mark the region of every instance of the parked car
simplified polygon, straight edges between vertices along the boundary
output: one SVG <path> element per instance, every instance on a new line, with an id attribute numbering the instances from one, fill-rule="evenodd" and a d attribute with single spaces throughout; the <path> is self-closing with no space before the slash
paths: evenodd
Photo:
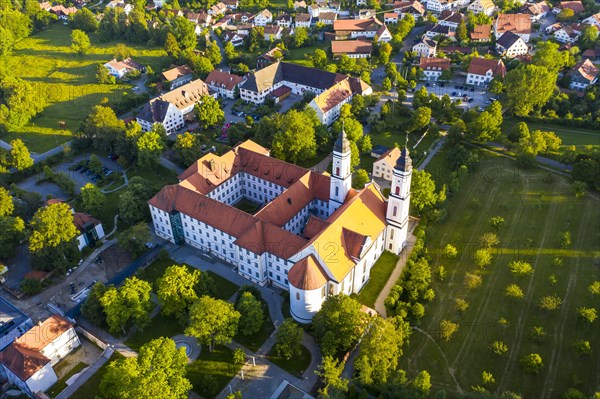
<path id="1" fill-rule="evenodd" d="M 426 87 L 430 87 L 430 84 L 428 83 L 425 84 Z"/>
<path id="2" fill-rule="evenodd" d="M 456 96 L 457 92 L 455 91 L 453 91 L 452 94 L 452 96 Z"/>
<path id="3" fill-rule="evenodd" d="M 469 98 L 468 102 L 470 102 L 470 103 L 474 101 L 474 98 Z"/>

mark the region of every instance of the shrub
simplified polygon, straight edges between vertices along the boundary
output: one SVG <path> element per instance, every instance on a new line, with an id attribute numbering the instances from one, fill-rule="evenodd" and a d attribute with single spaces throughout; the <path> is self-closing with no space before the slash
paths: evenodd
<path id="1" fill-rule="evenodd" d="M 569 248 L 572 244 L 571 235 L 570 231 L 564 231 L 566 232 L 562 232 L 560 238 L 560 242 L 561 248 L 565 249 Z"/>
<path id="2" fill-rule="evenodd" d="M 454 259 L 457 257 L 458 253 L 457 248 L 450 244 L 447 244 L 444 248 L 442 252 L 442 254 L 445 258 L 450 259 Z"/>
<path id="3" fill-rule="evenodd" d="M 459 312 L 463 313 L 467 310 L 469 306 L 469 302 L 464 299 L 460 298 L 456 298 L 458 299 L 455 299 L 455 309 Z"/>
<path id="4" fill-rule="evenodd" d="M 494 341 L 490 346 L 490 350 L 495 354 L 498 356 L 501 356 L 505 354 L 508 350 L 508 345 L 501 341 Z"/>
<path id="5" fill-rule="evenodd" d="M 455 333 L 457 332 L 459 328 L 459 324 L 452 322 L 448 320 L 442 320 L 440 323 L 440 334 L 442 338 L 446 341 L 450 341 Z"/>
<path id="6" fill-rule="evenodd" d="M 518 285 L 514 284 L 510 284 L 506 287 L 505 291 L 505 295 L 510 298 L 519 300 L 523 298 L 524 294 L 522 290 Z"/>
<path id="7" fill-rule="evenodd" d="M 482 283 L 482 277 L 479 275 L 472 273 L 467 272 L 465 275 L 464 282 L 468 289 L 474 289 L 479 287 Z"/>
<path id="8" fill-rule="evenodd" d="M 578 340 L 573 345 L 575 350 L 578 355 L 583 356 L 588 356 L 590 355 L 592 350 L 590 342 L 587 340 Z"/>
<path id="9" fill-rule="evenodd" d="M 596 295 L 600 295 L 600 281 L 594 281 L 588 288 L 591 294 Z"/>
<path id="10" fill-rule="evenodd" d="M 42 285 L 40 281 L 36 279 L 32 279 L 26 278 L 25 279 L 21 281 L 20 286 L 21 290 L 27 295 L 34 295 L 42 291 Z"/>
<path id="11" fill-rule="evenodd" d="M 598 317 L 597 311 L 595 308 L 587 307 L 579 307 L 578 310 L 578 315 L 579 319 L 588 324 L 592 324 Z"/>
<path id="12" fill-rule="evenodd" d="M 521 362 L 526 372 L 533 374 L 538 374 L 543 367 L 543 363 L 542 359 L 540 355 L 536 353 L 533 353 L 522 357 Z"/>
<path id="13" fill-rule="evenodd" d="M 510 271 L 514 277 L 521 277 L 526 276 L 532 273 L 533 271 L 533 267 L 529 263 L 522 261 L 514 261 L 509 263 L 508 267 L 509 267 Z"/>
<path id="14" fill-rule="evenodd" d="M 530 330 L 529 334 L 532 340 L 537 343 L 541 343 L 545 341 L 547 334 L 543 327 L 541 326 L 533 326 Z"/>
<path id="15" fill-rule="evenodd" d="M 490 224 L 492 228 L 498 232 L 504 225 L 505 223 L 505 219 L 499 216 L 495 216 L 490 219 Z"/>
<path id="16" fill-rule="evenodd" d="M 562 299 L 555 295 L 548 295 L 550 296 L 545 296 L 540 298 L 538 302 L 538 306 L 543 310 L 549 310 L 549 311 L 558 309 L 561 305 L 563 301 L 562 300 Z"/>

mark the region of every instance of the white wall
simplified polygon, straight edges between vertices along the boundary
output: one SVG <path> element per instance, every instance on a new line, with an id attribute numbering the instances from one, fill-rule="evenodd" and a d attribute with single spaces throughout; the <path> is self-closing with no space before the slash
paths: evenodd
<path id="1" fill-rule="evenodd" d="M 73 350 L 81 345 L 80 341 L 73 327 L 68 330 L 62 334 L 49 344 L 44 347 L 41 351 L 42 354 L 50 359 L 52 365 L 56 364 Z"/>

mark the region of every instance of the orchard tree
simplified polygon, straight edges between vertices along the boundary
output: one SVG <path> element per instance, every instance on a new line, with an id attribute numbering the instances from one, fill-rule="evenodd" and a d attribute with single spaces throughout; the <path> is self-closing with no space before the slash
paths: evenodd
<path id="1" fill-rule="evenodd" d="M 594 322 L 598 317 L 598 313 L 596 309 L 592 307 L 579 307 L 577 310 L 579 319 L 586 323 L 590 325 L 594 323 Z"/>
<path id="2" fill-rule="evenodd" d="M 150 323 L 150 312 L 153 306 L 151 299 L 151 284 L 134 276 L 126 279 L 120 288 L 110 287 L 105 291 L 100 300 L 106 316 L 106 321 L 110 332 L 113 334 L 125 333 L 129 324 L 131 324 L 141 331 Z"/>
<path id="3" fill-rule="evenodd" d="M 350 349 L 358 340 L 365 328 L 367 319 L 367 315 L 361 311 L 361 304 L 353 298 L 343 294 L 328 296 L 313 319 L 313 324 L 315 331 L 316 338 L 320 345 L 323 354 L 333 356 L 346 351 Z"/>
<path id="4" fill-rule="evenodd" d="M 304 333 L 301 327 L 291 318 L 287 318 L 277 330 L 275 334 L 275 349 L 278 355 L 288 360 L 292 359 L 293 357 L 301 355 L 301 344 Z"/>
<path id="5" fill-rule="evenodd" d="M 516 116 L 528 116 L 534 109 L 539 108 L 546 104 L 553 92 L 556 84 L 557 73 L 550 71 L 545 67 L 531 64 L 524 64 L 506 73 L 505 79 L 507 106 L 512 109 Z M 535 91 L 530 90 L 531 87 L 536 87 Z"/>
<path id="6" fill-rule="evenodd" d="M 430 374 L 426 370 L 422 370 L 414 379 L 411 384 L 415 390 L 425 397 L 429 395 L 431 387 L 431 383 Z"/>
<path id="7" fill-rule="evenodd" d="M 211 96 L 205 95 L 201 97 L 199 104 L 198 102 L 195 107 L 195 114 L 196 118 L 201 125 L 206 129 L 210 127 L 214 127 L 223 122 L 224 118 L 224 113 L 220 106 L 219 102 Z"/>
<path id="8" fill-rule="evenodd" d="M 124 399 L 159 397 L 165 399 L 188 399 L 188 392 L 192 389 L 192 385 L 186 377 L 187 373 L 188 359 L 184 347 L 177 348 L 175 343 L 171 338 L 161 337 L 144 344 L 140 349 L 137 357 L 122 358 L 109 363 L 100 385 L 100 392 L 105 398 Z"/>
<path id="9" fill-rule="evenodd" d="M 484 248 L 476 250 L 474 256 L 474 262 L 476 266 L 482 269 L 483 269 L 491 263 L 492 259 L 492 255 L 489 249 L 485 248 Z"/>
<path id="10" fill-rule="evenodd" d="M 529 263 L 522 261 L 512 261 L 514 262 L 510 262 L 508 266 L 511 273 L 514 277 L 523 277 L 529 275 L 533 272 L 533 267 Z"/>
<path id="11" fill-rule="evenodd" d="M 190 305 L 199 298 L 196 292 L 196 287 L 200 281 L 201 275 L 198 270 L 189 270 L 187 266 L 183 265 L 172 265 L 166 269 L 162 277 L 156 281 L 156 293 L 160 305 L 161 305 L 163 314 L 168 315 L 174 315 L 181 320 L 187 316 L 187 311 Z"/>
<path id="12" fill-rule="evenodd" d="M 600 281 L 594 281 L 593 283 L 588 286 L 588 290 L 591 294 L 596 296 L 600 296 Z"/>
<path id="13" fill-rule="evenodd" d="M 241 315 L 239 320 L 238 329 L 241 334 L 245 336 L 250 336 L 258 333 L 261 329 L 265 321 L 265 316 L 261 302 L 250 292 L 247 291 L 242 293 L 236 304 L 236 309 Z"/>
<path id="14" fill-rule="evenodd" d="M 499 239 L 495 233 L 488 232 L 483 234 L 479 241 L 481 246 L 484 248 L 490 248 L 494 247 L 500 243 Z"/>
<path id="15" fill-rule="evenodd" d="M 490 219 L 490 224 L 493 229 L 497 232 L 501 230 L 505 223 L 505 219 L 499 216 L 495 216 L 491 218 Z"/>
<path id="16" fill-rule="evenodd" d="M 31 157 L 28 149 L 22 140 L 16 139 L 9 142 L 12 147 L 10 152 L 12 164 L 17 170 L 21 171 L 30 167 L 33 166 L 34 162 L 33 158 Z"/>
<path id="17" fill-rule="evenodd" d="M 446 341 L 450 341 L 459 328 L 458 324 L 448 320 L 442 320 L 439 325 L 440 327 L 440 333 L 442 338 Z"/>
<path id="18" fill-rule="evenodd" d="M 505 291 L 505 295 L 510 298 L 518 300 L 520 300 L 524 298 L 524 294 L 521 288 L 516 284 L 510 284 L 506 287 Z"/>
<path id="19" fill-rule="evenodd" d="M 495 354 L 498 356 L 501 356 L 508 352 L 508 347 L 504 342 L 500 341 L 493 341 L 491 345 L 490 346 L 490 350 Z"/>
<path id="20" fill-rule="evenodd" d="M 544 366 L 542 358 L 539 354 L 535 353 L 530 354 L 525 356 L 520 360 L 526 372 L 533 374 L 538 374 Z"/>
<path id="21" fill-rule="evenodd" d="M 562 304 L 563 302 L 561 298 L 560 298 L 556 295 L 547 295 L 549 296 L 544 296 L 540 298 L 538 302 L 538 306 L 543 310 L 547 310 L 550 311 L 558 309 Z"/>
<path id="22" fill-rule="evenodd" d="M 91 47 L 90 39 L 85 32 L 81 30 L 76 29 L 71 32 L 71 48 L 77 55 L 82 56 L 88 53 Z"/>
<path id="23" fill-rule="evenodd" d="M 29 247 L 30 251 L 35 252 L 47 248 L 56 247 L 63 243 L 73 241 L 78 234 L 70 207 L 64 203 L 54 203 L 41 208 L 34 215 L 29 225 L 31 232 L 29 240 Z"/>
<path id="24" fill-rule="evenodd" d="M 80 189 L 82 204 L 86 211 L 93 214 L 99 211 L 103 206 L 106 200 L 105 194 L 96 186 L 92 183 L 88 183 Z"/>
<path id="25" fill-rule="evenodd" d="M 451 245 L 452 244 L 447 244 L 442 251 L 442 254 L 445 258 L 450 259 L 454 259 L 458 256 L 458 252 L 455 246 Z"/>
<path id="26" fill-rule="evenodd" d="M 234 309 L 233 305 L 222 300 L 212 298 L 208 296 L 202 296 L 190 307 L 189 314 L 189 325 L 185 331 L 185 334 L 195 337 L 203 344 L 208 345 L 210 352 L 214 349 L 215 345 L 223 345 L 231 342 L 237 331 L 240 318 L 240 313 Z"/>

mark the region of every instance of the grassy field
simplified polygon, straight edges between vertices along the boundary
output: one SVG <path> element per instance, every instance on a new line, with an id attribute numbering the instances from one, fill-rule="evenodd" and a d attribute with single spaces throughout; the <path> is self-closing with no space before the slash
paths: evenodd
<path id="1" fill-rule="evenodd" d="M 582 148 L 589 145 L 596 147 L 600 147 L 600 132 L 588 129 L 558 125 L 544 122 L 532 122 L 526 121 L 530 131 L 536 130 L 551 131 L 561 138 L 563 147 L 574 145 L 579 148 Z M 519 119 L 512 117 L 504 119 L 502 126 L 503 133 L 507 133 L 516 124 L 521 121 Z"/>
<path id="2" fill-rule="evenodd" d="M 95 35 L 90 35 L 92 46 L 90 53 L 83 58 L 76 58 L 70 48 L 70 28 L 60 23 L 54 23 L 46 30 L 21 41 L 16 45 L 13 55 L 8 58 L 8 67 L 15 71 L 16 75 L 30 82 L 40 94 L 48 97 L 48 104 L 44 110 L 27 125 L 1 138 L 6 141 L 20 137 L 33 152 L 42 153 L 69 140 L 93 106 L 99 104 L 103 98 L 117 99 L 129 92 L 130 85 L 102 85 L 97 83 L 95 76 L 97 64 L 106 62 L 113 58 L 113 49 L 117 42 L 100 43 Z M 130 45 L 135 60 L 145 65 L 149 65 L 156 71 L 160 71 L 167 60 L 165 50 L 158 48 L 148 48 L 144 46 Z M 59 128 L 58 121 L 66 122 L 66 131 Z"/>
<path id="3" fill-rule="evenodd" d="M 359 302 L 369 307 L 374 308 L 375 302 L 379 294 L 385 285 L 394 269 L 398 260 L 398 256 L 387 251 L 382 254 L 373 267 L 370 274 L 370 278 L 367 284 L 360 292 L 357 298 Z"/>
<path id="4" fill-rule="evenodd" d="M 123 358 L 123 356 L 118 352 L 114 352 L 109 360 L 92 375 L 74 394 L 69 397 L 75 399 L 88 399 L 97 397 L 99 394 L 99 386 L 109 364 L 113 361 Z"/>
<path id="5" fill-rule="evenodd" d="M 193 385 L 193 390 L 204 398 L 211 399 L 215 397 L 229 382 L 236 374 L 241 369 L 242 365 L 233 363 L 233 353 L 231 349 L 223 346 L 218 346 L 210 353 L 206 347 L 203 347 L 200 357 L 188 366 L 188 372 L 187 377 Z"/>
<path id="6" fill-rule="evenodd" d="M 288 50 L 288 51 L 284 59 L 284 61 L 290 62 L 310 67 L 313 67 L 312 61 L 305 59 L 305 54 L 311 54 L 318 48 L 327 51 L 330 47 L 329 43 L 318 42 L 312 46 Z"/>
<path id="7" fill-rule="evenodd" d="M 88 366 L 86 363 L 80 362 L 74 366 L 72 370 L 71 370 L 64 376 L 54 385 L 53 385 L 51 389 L 46 392 L 47 395 L 53 398 L 55 397 L 67 387 L 66 383 L 69 378 L 78 373 Z"/>
<path id="8" fill-rule="evenodd" d="M 152 319 L 150 324 L 142 331 L 137 331 L 126 340 L 125 344 L 137 352 L 145 344 L 154 339 L 165 337 L 171 338 L 184 332 L 185 326 L 180 323 L 175 317 L 165 316 L 160 313 Z"/>
<path id="9" fill-rule="evenodd" d="M 299 356 L 295 356 L 288 360 L 282 357 L 278 356 L 274 346 L 267 355 L 268 359 L 274 364 L 293 375 L 297 377 L 301 378 L 303 373 L 308 367 L 311 361 L 311 353 L 305 346 L 301 345 L 301 353 Z"/>
<path id="10" fill-rule="evenodd" d="M 459 194 L 452 201 L 447 222 L 430 230 L 427 239 L 433 270 L 443 264 L 448 272 L 444 282 L 434 278 L 435 300 L 426 306 L 426 316 L 422 319 L 419 330 L 414 331 L 400 365 L 412 375 L 423 369 L 429 370 L 434 390 L 469 392 L 476 386 L 482 386 L 482 371 L 491 372 L 496 382 L 485 387 L 490 391 L 498 393 L 508 390 L 522 394 L 524 398 L 559 398 L 569 387 L 577 387 L 588 397 L 599 387 L 600 359 L 596 352 L 590 357 L 579 357 L 573 349 L 574 341 L 588 339 L 595 351 L 600 347 L 600 330 L 597 319 L 593 327 L 585 327 L 577 319 L 577 309 L 582 306 L 599 306 L 586 287 L 599 278 L 600 207 L 597 199 L 588 197 L 577 199 L 571 195 L 569 180 L 541 170 L 520 171 L 511 160 L 498 157 L 486 157 L 480 164 L 476 173 L 465 181 Z M 473 263 L 473 252 L 479 248 L 480 235 L 492 231 L 489 222 L 492 216 L 503 216 L 505 224 L 498 234 L 500 244 L 493 251 L 493 262 L 481 271 Z M 531 353 L 541 354 L 544 366 L 538 375 L 525 374 L 520 363 L 522 357 Z M 517 279 L 510 274 L 507 265 L 514 260 L 528 261 L 534 268 L 530 276 Z M 440 321 L 445 319 L 459 323 L 459 331 L 449 343 L 441 339 L 439 332 Z M 555 311 L 541 311 L 537 305 L 541 297 L 554 294 L 563 300 L 562 306 Z M 513 283 L 520 285 L 525 297 L 516 303 L 504 296 L 506 286 Z M 464 284 L 465 272 L 478 273 L 484 281 L 479 288 L 468 290 Z M 453 260 L 441 258 L 439 249 L 447 244 L 456 245 L 459 255 Z M 498 358 L 488 347 L 497 339 L 506 343 L 509 351 Z M 571 231 L 573 245 L 567 249 L 560 248 L 560 233 Z M 543 327 L 547 334 L 544 342 L 538 343 L 531 335 L 532 327 Z M 463 313 L 457 313 L 453 304 L 456 298 L 466 299 L 471 306 Z M 562 259 L 563 266 L 556 266 L 553 261 L 556 257 Z"/>

